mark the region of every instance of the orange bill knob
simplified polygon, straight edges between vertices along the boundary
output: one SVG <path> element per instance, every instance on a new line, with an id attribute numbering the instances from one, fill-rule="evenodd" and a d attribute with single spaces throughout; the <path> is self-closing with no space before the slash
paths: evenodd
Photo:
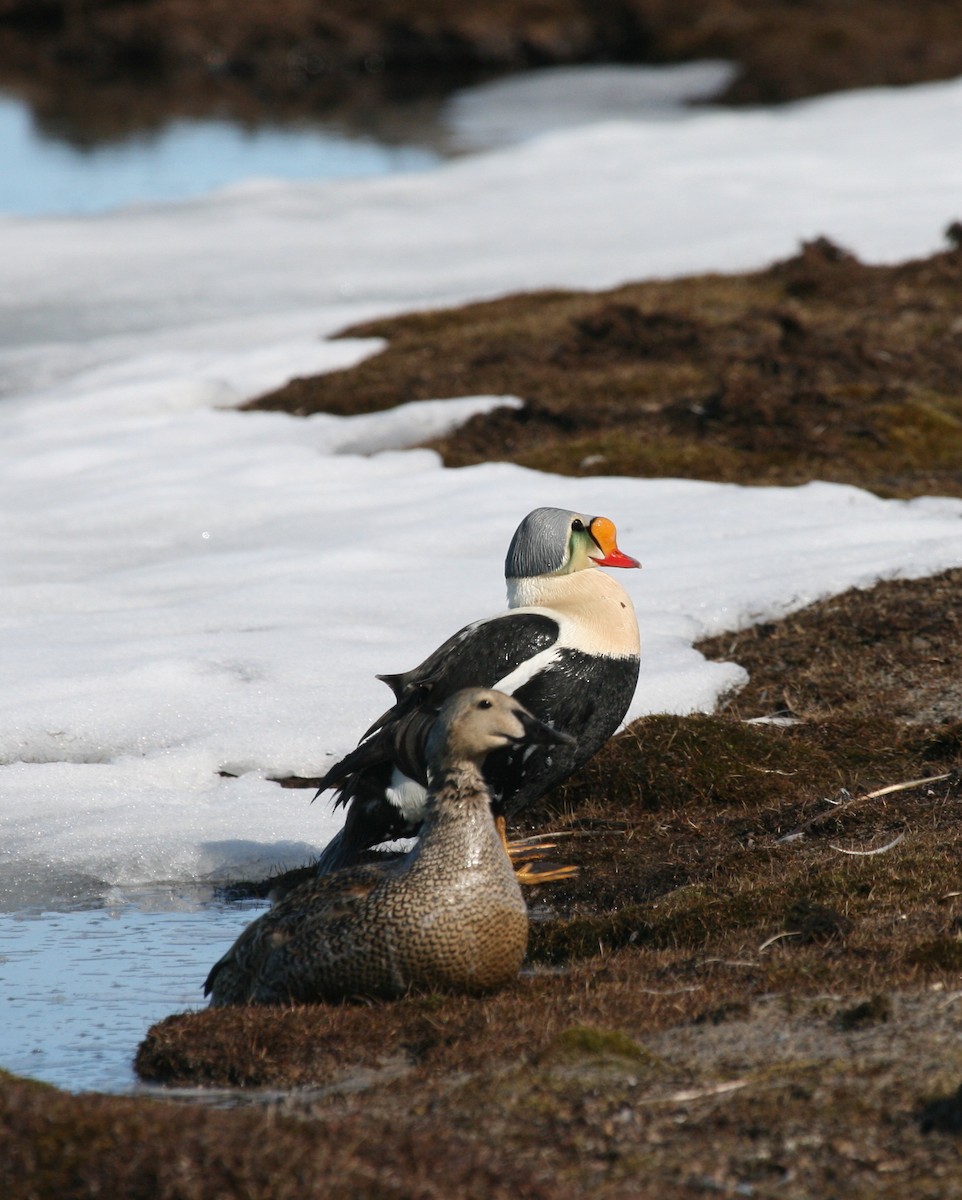
<path id="1" fill-rule="evenodd" d="M 641 566 L 640 562 L 634 558 L 623 553 L 617 546 L 617 535 L 614 523 L 605 517 L 594 517 L 590 523 L 589 528 L 589 533 L 601 551 L 602 557 L 591 555 L 592 561 L 598 565 L 609 567 L 636 568 Z"/>

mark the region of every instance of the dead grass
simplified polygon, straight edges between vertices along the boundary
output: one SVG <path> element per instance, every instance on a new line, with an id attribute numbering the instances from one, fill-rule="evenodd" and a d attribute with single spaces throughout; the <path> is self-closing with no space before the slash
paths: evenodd
<path id="1" fill-rule="evenodd" d="M 720 57 L 737 63 L 739 72 L 724 98 L 731 103 L 772 103 L 853 87 L 896 85 L 952 77 L 962 72 L 962 10 L 943 0 L 915 0 L 909 21 L 901 0 L 811 0 L 803 5 L 787 0 L 615 0 L 588 5 L 572 0 L 477 0 L 473 5 L 452 5 L 439 0 L 337 0 L 320 8 L 309 0 L 251 0 L 243 5 L 217 0 L 0 0 L 0 33 L 6 85 L 27 89 L 45 109 L 69 104 L 82 124 L 84 106 L 98 108 L 97 96 L 125 84 L 133 106 L 147 118 L 142 99 L 146 83 L 153 82 L 177 105 L 211 112 L 233 103 L 255 118 L 274 117 L 280 105 L 300 104 L 306 112 L 341 105 L 346 91 L 359 84 L 361 111 L 371 83 L 400 91 L 463 83 L 465 71 L 514 69 L 562 63 L 612 61 L 661 63 Z M 129 125 L 130 117 L 115 90 L 113 122 Z"/>
<path id="2" fill-rule="evenodd" d="M 777 623 L 764 623 L 734 635 L 724 635 L 698 647 L 710 658 L 730 658 L 745 666 L 751 676 L 748 685 L 729 700 L 725 710 L 742 719 L 775 715 L 820 719 L 841 710 L 854 715 L 886 714 L 895 720 L 937 726 L 959 720 L 962 709 L 962 678 L 958 669 L 958 650 L 962 642 L 962 570 L 950 571 L 926 581 L 888 580 L 867 591 L 852 590 Z"/>
<path id="3" fill-rule="evenodd" d="M 365 323 L 345 332 L 389 339 L 387 350 L 349 370 L 294 381 L 251 405 L 303 414 L 318 411 L 346 414 L 384 409 L 411 400 L 474 394 L 512 394 L 524 399 L 524 407 L 480 415 L 433 444 L 450 467 L 503 458 L 540 470 L 578 475 L 680 476 L 752 484 L 798 484 L 817 478 L 858 484 L 885 496 L 962 493 L 962 251 L 957 249 L 896 267 L 868 267 L 823 239 L 806 245 L 796 257 L 760 273 L 633 284 L 603 293 L 549 292 Z"/>

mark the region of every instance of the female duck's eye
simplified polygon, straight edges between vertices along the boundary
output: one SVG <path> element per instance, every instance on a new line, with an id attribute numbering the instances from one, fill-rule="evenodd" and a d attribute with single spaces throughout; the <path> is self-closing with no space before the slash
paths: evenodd
<path id="1" fill-rule="evenodd" d="M 576 532 L 583 532 L 585 529 L 584 523 L 579 519 L 575 519 L 572 523 L 572 530 Z"/>

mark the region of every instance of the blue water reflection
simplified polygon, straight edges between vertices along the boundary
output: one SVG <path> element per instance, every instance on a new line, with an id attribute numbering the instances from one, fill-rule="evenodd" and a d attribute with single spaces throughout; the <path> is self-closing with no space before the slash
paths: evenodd
<path id="1" fill-rule="evenodd" d="M 100 213 L 133 204 L 189 199 L 239 181 L 259 177 L 293 180 L 323 180 L 366 177 L 431 168 L 440 161 L 440 154 L 426 147 L 386 145 L 369 138 L 351 137 L 321 127 L 271 126 L 249 129 L 222 119 L 174 120 L 160 131 L 83 149 L 45 136 L 36 129 L 28 106 L 10 97 L 0 96 L 0 214 L 33 216 Z"/>
<path id="2" fill-rule="evenodd" d="M 175 1012 L 205 1006 L 201 985 L 210 967 L 265 905 L 261 903 L 222 905 L 184 887 L 178 904 L 168 895 L 155 897 L 158 907 L 152 909 L 149 896 L 141 895 L 139 904 L 124 902 L 91 910 L 40 914 L 0 915 L 0 1004 L 4 1015 L 0 1027 L 0 1067 L 74 1091 L 130 1091 L 136 1084 L 132 1064 L 138 1045 L 152 1023 Z"/>

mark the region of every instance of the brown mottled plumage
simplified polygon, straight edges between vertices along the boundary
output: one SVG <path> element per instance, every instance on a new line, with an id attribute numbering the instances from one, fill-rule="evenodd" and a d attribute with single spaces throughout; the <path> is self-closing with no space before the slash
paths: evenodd
<path id="1" fill-rule="evenodd" d="M 347 868 L 302 884 L 249 926 L 211 971 L 204 987 L 213 1005 L 309 1002 L 357 997 L 395 997 L 411 989 L 480 992 L 502 985 L 517 975 L 527 947 L 528 915 L 513 868 L 491 814 L 490 795 L 480 770 L 487 753 L 508 744 L 570 743 L 572 739 L 535 720 L 516 699 L 486 688 L 457 692 L 441 709 L 427 746 L 429 789 L 424 823 L 418 844 L 397 864 Z"/>

